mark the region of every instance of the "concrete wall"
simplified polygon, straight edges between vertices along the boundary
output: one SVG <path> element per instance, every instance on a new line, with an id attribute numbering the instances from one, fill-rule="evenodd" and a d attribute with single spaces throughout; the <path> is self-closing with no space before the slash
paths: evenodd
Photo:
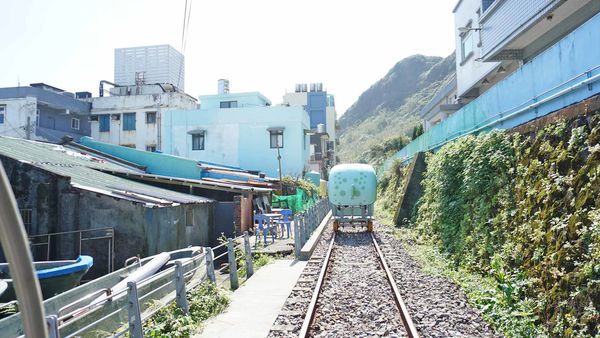
<path id="1" fill-rule="evenodd" d="M 291 107 L 279 106 L 267 107 L 263 106 L 239 108 L 177 111 L 164 112 L 163 127 L 164 142 L 163 153 L 204 161 L 239 167 L 249 170 L 260 170 L 272 177 L 278 177 L 277 149 L 270 147 L 270 135 L 267 128 L 276 127 L 284 127 L 284 146 L 280 150 L 281 155 L 282 171 L 284 175 L 300 176 L 307 167 L 309 155 L 308 137 L 303 130 L 309 128 L 308 113 L 301 107 Z M 192 137 L 188 132 L 197 129 L 205 129 L 205 150 L 192 150 Z"/>
<path id="2" fill-rule="evenodd" d="M 25 97 L 21 98 L 14 98 L 0 99 L 0 105 L 5 106 L 4 117 L 4 123 L 0 123 L 0 135 L 19 138 L 26 138 L 26 133 L 24 128 L 27 124 L 27 118 L 29 118 L 31 126 L 36 124 L 36 118 L 37 100 L 33 97 Z"/>
<path id="3" fill-rule="evenodd" d="M 34 140 L 56 142 L 66 135 L 72 136 L 76 140 L 83 136 L 90 136 L 90 128 L 89 115 L 85 112 L 79 110 L 80 106 L 73 107 L 70 105 L 60 106 L 59 103 L 66 100 L 76 101 L 67 97 L 62 98 L 61 95 L 55 94 L 49 98 L 55 100 L 57 97 L 61 102 L 41 102 L 34 95 L 40 91 L 38 88 L 29 88 L 33 91 L 12 91 L 11 88 L 0 89 L 0 105 L 5 106 L 4 119 L 4 123 L 0 123 L 0 135 L 5 136 L 21 138 L 28 138 Z M 73 129 L 70 121 L 75 118 L 79 120 L 79 129 Z M 27 128 L 29 122 L 29 133 L 27 133 Z"/>
<path id="4" fill-rule="evenodd" d="M 163 93 L 159 94 L 112 96 L 93 98 L 91 115 L 110 115 L 110 129 L 106 132 L 99 132 L 100 123 L 97 121 L 91 121 L 91 134 L 93 138 L 99 141 L 112 144 L 133 146 L 137 149 L 142 150 L 146 150 L 148 146 L 155 146 L 157 150 L 162 150 L 162 140 L 160 132 L 160 128 L 163 112 L 170 109 L 193 109 L 197 106 L 195 100 L 184 94 L 178 93 Z M 123 130 L 123 113 L 136 113 L 136 126 L 135 130 Z M 155 123 L 146 123 L 146 112 L 156 112 L 156 119 Z"/>
<path id="5" fill-rule="evenodd" d="M 206 246 L 210 244 L 214 219 L 214 203 L 178 205 L 169 207 L 149 208 L 142 204 L 73 188 L 70 184 L 69 178 L 56 175 L 24 163 L 0 156 L 1 161 L 5 168 L 20 209 L 32 209 L 32 225 L 28 234 L 32 235 L 66 231 L 111 227 L 115 229 L 115 268 L 121 267 L 126 258 L 137 255 L 145 256 L 195 245 Z M 51 243 L 51 259 L 73 259 L 78 253 L 78 237 L 74 235 L 59 237 Z M 94 243 L 85 242 L 84 253 L 90 253 L 95 259 L 94 273 L 107 272 L 107 241 L 98 241 Z M 41 247 L 36 252 L 36 259 L 45 259 L 46 247 Z M 193 219 L 190 227 L 186 219 L 187 209 L 192 209 Z"/>
<path id="6" fill-rule="evenodd" d="M 226 101 L 237 101 L 237 108 L 264 106 L 271 105 L 271 102 L 264 96 L 258 92 L 249 92 L 247 93 L 226 93 L 214 95 L 203 95 L 199 97 L 202 110 L 219 109 L 220 107 L 220 103 Z"/>

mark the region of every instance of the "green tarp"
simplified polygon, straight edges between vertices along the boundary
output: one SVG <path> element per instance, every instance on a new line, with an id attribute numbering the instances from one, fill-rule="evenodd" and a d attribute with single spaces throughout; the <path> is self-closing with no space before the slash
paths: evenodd
<path id="1" fill-rule="evenodd" d="M 316 201 L 315 197 L 309 197 L 303 189 L 297 187 L 295 195 L 281 196 L 274 194 L 272 196 L 272 206 L 276 208 L 280 208 L 291 209 L 294 213 L 301 212 L 309 208 L 314 205 Z"/>

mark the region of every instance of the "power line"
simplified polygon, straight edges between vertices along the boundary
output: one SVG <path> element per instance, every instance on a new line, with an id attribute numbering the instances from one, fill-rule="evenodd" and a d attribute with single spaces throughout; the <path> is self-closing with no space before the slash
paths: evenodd
<path id="1" fill-rule="evenodd" d="M 187 39 L 188 35 L 190 18 L 191 16 L 192 0 L 189 0 L 189 7 L 188 4 L 188 0 L 186 0 L 184 10 L 182 30 L 181 41 L 181 52 L 185 59 L 185 51 L 187 44 Z M 184 61 L 180 66 L 178 77 L 177 86 L 179 89 L 184 65 Z"/>

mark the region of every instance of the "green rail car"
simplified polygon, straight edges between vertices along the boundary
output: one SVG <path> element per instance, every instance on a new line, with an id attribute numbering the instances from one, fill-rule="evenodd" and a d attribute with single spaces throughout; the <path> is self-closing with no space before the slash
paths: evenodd
<path id="1" fill-rule="evenodd" d="M 327 186 L 329 201 L 332 206 L 334 223 L 333 224 L 334 230 L 338 230 L 340 226 L 353 225 L 351 226 L 360 225 L 367 226 L 369 231 L 372 231 L 374 215 L 374 204 L 376 199 L 377 187 L 377 180 L 375 170 L 370 165 L 362 164 L 341 164 L 335 166 L 330 170 L 329 179 Z"/>

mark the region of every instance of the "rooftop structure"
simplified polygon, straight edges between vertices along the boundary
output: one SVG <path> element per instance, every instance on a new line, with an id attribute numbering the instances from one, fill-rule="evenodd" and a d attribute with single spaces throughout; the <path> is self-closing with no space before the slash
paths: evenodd
<path id="1" fill-rule="evenodd" d="M 173 47 L 165 44 L 161 45 L 121 48 L 116 48 L 114 55 L 114 80 L 115 84 L 123 86 L 129 86 L 145 84 L 164 83 L 170 83 L 183 92 L 185 88 L 185 64 L 184 56 Z"/>

